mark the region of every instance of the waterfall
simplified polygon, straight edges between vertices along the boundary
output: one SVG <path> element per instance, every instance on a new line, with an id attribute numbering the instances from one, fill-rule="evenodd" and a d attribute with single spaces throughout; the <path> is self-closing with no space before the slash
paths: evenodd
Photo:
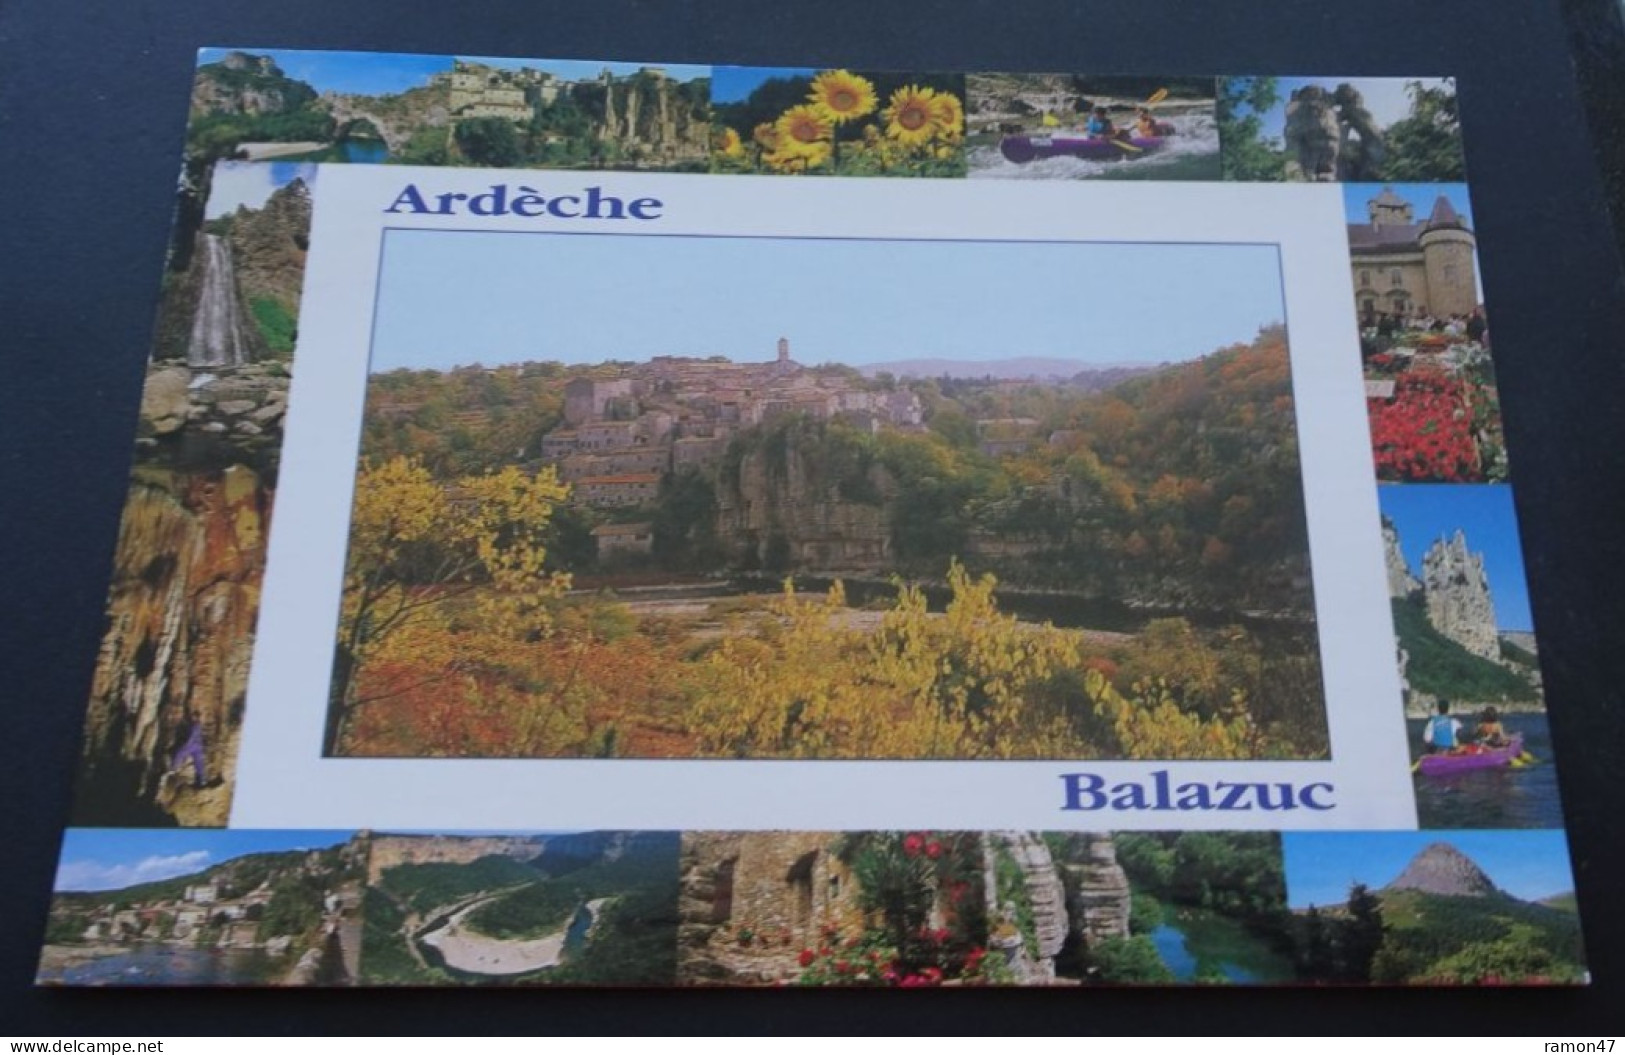
<path id="1" fill-rule="evenodd" d="M 243 324 L 230 247 L 220 235 L 204 234 L 203 275 L 187 353 L 188 365 L 194 367 L 233 367 L 242 365 L 250 359 L 243 333 Z"/>

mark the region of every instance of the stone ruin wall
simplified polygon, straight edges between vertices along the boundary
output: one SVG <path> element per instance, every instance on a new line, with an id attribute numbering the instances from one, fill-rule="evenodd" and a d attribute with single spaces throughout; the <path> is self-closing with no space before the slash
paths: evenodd
<path id="1" fill-rule="evenodd" d="M 799 969 L 797 958 L 803 949 L 818 945 L 824 927 L 833 927 L 844 937 L 855 937 L 864 929 L 864 916 L 858 906 L 856 884 L 845 866 L 831 850 L 838 835 L 828 832 L 686 832 L 680 858 L 679 929 L 679 977 L 694 981 L 777 981 L 793 977 Z"/>

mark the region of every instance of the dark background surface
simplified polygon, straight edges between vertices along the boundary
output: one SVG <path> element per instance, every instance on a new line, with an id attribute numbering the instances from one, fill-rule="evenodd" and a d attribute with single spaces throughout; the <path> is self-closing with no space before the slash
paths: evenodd
<path id="1" fill-rule="evenodd" d="M 1553 1036 L 1617 1032 L 1624 989 L 1625 793 L 1625 669 L 1625 302 L 1613 217 L 1625 217 L 1625 58 L 1614 0 L 1366 0 L 1362 3 L 1145 0 L 948 0 L 941 2 L 610 0 L 497 0 L 476 4 L 373 0 L 128 0 L 124 3 L 11 0 L 0 8 L 0 548 L 0 795 L 0 1034 L 127 1035 L 396 1033 L 751 1032 L 1424 1033 Z M 880 992 L 341 991 L 58 991 L 30 989 L 98 639 L 178 165 L 195 49 L 202 44 L 889 69 L 1362 76 L 1457 75 L 1483 274 L 1580 898 L 1595 985 L 1574 991 L 1105 990 Z"/>

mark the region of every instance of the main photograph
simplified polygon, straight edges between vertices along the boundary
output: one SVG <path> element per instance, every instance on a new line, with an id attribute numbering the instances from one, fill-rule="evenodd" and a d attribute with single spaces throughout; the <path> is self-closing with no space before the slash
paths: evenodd
<path id="1" fill-rule="evenodd" d="M 326 756 L 397 758 L 983 759 L 1321 759 L 1329 750 L 1279 254 L 1275 245 L 835 239 L 389 230 L 385 235 L 325 731 Z"/>

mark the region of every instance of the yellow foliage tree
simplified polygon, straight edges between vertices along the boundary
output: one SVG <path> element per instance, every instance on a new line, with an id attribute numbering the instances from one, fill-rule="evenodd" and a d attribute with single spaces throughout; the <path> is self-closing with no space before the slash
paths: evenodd
<path id="1" fill-rule="evenodd" d="M 569 493 L 550 467 L 532 477 L 514 466 L 442 486 L 417 460 L 399 457 L 378 464 L 366 463 L 357 478 L 336 657 L 324 748 L 327 754 L 339 753 L 346 726 L 358 710 L 378 698 L 359 693 L 360 674 L 367 664 L 392 653 L 411 656 L 419 667 L 446 678 L 480 661 L 480 648 L 500 653 L 547 630 L 550 602 L 569 588 L 569 576 L 544 571 L 546 529 L 553 510 Z M 457 602 L 477 590 L 471 617 L 490 632 L 476 636 L 446 634 L 455 616 Z"/>
<path id="2" fill-rule="evenodd" d="M 801 600 L 790 587 L 755 633 L 731 636 L 706 658 L 689 722 L 704 754 L 742 757 L 957 758 L 1251 758 L 1258 745 L 1240 697 L 1235 712 L 1208 718 L 1185 711 L 1164 684 L 1136 684 L 1132 698 L 1119 693 L 1101 673 L 1087 667 L 1077 633 L 1025 624 L 996 608 L 993 576 L 973 577 L 955 561 L 948 575 L 953 597 L 944 614 L 931 614 L 922 590 L 902 586 L 897 602 L 871 631 L 854 625 L 839 583 L 823 599 Z"/>

